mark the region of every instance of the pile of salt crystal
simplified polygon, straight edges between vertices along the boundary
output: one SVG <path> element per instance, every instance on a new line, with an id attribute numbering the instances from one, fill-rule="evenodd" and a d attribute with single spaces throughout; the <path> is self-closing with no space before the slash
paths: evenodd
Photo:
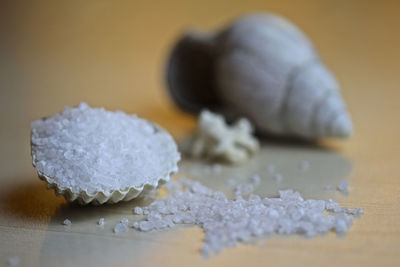
<path id="1" fill-rule="evenodd" d="M 333 231 L 339 234 L 346 233 L 351 226 L 353 221 L 352 215 L 358 215 L 364 212 L 359 208 L 352 210 L 346 207 L 342 207 L 337 203 L 331 200 L 304 200 L 299 193 L 291 190 L 280 191 L 280 198 L 261 198 L 256 195 L 250 195 L 247 200 L 240 195 L 236 195 L 236 199 L 228 200 L 222 192 L 215 192 L 197 182 L 182 179 L 177 183 L 184 191 L 180 190 L 163 199 L 157 200 L 147 207 L 135 208 L 135 214 L 147 214 L 147 218 L 141 221 L 135 221 L 131 226 L 141 231 L 148 231 L 170 227 L 180 224 L 196 224 L 205 230 L 205 243 L 202 250 L 205 255 L 215 252 L 219 252 L 223 247 L 233 247 L 239 242 L 246 242 L 252 237 L 258 237 L 269 233 L 286 234 L 298 234 L 310 237 Z"/>
<path id="2" fill-rule="evenodd" d="M 180 157 L 175 143 L 168 133 L 151 123 L 134 115 L 128 115 L 121 111 L 108 111 L 102 108 L 92 108 L 85 103 L 81 103 L 77 108 L 65 107 L 62 113 L 43 119 L 32 122 L 31 126 L 32 130 L 32 154 L 34 158 L 34 165 L 39 173 L 48 177 L 50 183 L 55 183 L 61 189 L 68 189 L 76 195 L 83 191 L 90 195 L 101 192 L 107 195 L 116 190 L 124 192 L 133 187 L 138 188 L 144 184 L 150 184 L 156 187 L 159 179 L 169 180 L 170 173 L 178 170 L 176 164 Z"/>

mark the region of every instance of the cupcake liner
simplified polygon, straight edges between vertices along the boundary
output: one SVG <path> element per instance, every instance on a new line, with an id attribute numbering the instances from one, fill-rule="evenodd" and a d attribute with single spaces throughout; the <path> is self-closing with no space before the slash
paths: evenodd
<path id="1" fill-rule="evenodd" d="M 94 205 L 101 205 L 107 203 L 111 204 L 123 201 L 128 201 L 138 197 L 147 192 L 160 187 L 170 180 L 170 176 L 178 171 L 177 163 L 180 159 L 180 157 L 177 158 L 175 164 L 177 165 L 171 171 L 164 176 L 157 179 L 153 179 L 141 185 L 129 187 L 125 190 L 114 190 L 107 192 L 101 191 L 97 191 L 92 194 L 82 189 L 79 193 L 72 192 L 71 188 L 61 188 L 54 180 L 54 178 L 48 176 L 36 169 L 36 145 L 32 141 L 32 134 L 31 136 L 31 148 L 32 164 L 36 171 L 39 178 L 46 182 L 47 189 L 54 189 L 57 196 L 62 195 L 69 202 L 76 202 L 82 205 L 86 205 L 90 203 Z M 163 128 L 153 123 L 152 124 L 156 129 L 166 132 Z"/>

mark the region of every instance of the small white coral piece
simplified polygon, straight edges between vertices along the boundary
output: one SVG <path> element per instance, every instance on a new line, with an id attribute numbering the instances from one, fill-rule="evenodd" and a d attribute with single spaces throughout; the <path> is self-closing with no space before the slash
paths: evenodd
<path id="1" fill-rule="evenodd" d="M 223 117 L 204 109 L 200 114 L 196 136 L 191 147 L 191 155 L 195 157 L 204 157 L 221 159 L 231 163 L 237 163 L 245 161 L 252 155 L 259 150 L 259 141 L 252 135 L 253 131 L 253 127 L 247 119 L 243 118 L 239 119 L 236 123 L 231 126 L 227 125 Z"/>

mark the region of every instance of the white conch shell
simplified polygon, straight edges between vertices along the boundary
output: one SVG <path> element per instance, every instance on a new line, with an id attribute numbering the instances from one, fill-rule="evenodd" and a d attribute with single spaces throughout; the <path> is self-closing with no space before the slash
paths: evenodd
<path id="1" fill-rule="evenodd" d="M 333 137 L 349 137 L 352 132 L 352 124 L 340 94 L 339 86 L 331 72 L 323 65 L 310 41 L 298 28 L 283 18 L 272 14 L 256 14 L 240 18 L 218 34 L 214 35 L 191 33 L 185 36 L 177 45 L 171 56 L 168 72 L 168 80 L 171 93 L 178 105 L 187 110 L 197 112 L 204 107 L 224 113 L 248 117 L 261 133 L 308 138 Z M 194 85 L 197 81 L 203 81 L 198 85 Z M 190 57 L 191 52 L 197 55 Z"/>

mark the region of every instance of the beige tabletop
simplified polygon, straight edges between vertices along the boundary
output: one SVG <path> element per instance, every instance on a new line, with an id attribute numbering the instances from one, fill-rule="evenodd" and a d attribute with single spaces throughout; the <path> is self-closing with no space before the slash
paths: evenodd
<path id="1" fill-rule="evenodd" d="M 315 266 L 400 266 L 400 66 L 400 1 L 255 1 L 207 1 L 1 1 L 0 8 L 0 168 L 0 266 L 6 266 L 9 258 L 19 256 L 21 266 Z M 195 118 L 180 111 L 172 103 L 165 89 L 164 68 L 167 54 L 173 42 L 185 28 L 192 26 L 213 29 L 239 14 L 252 11 L 268 11 L 282 14 L 300 26 L 314 42 L 322 58 L 338 77 L 355 126 L 355 134 L 351 139 L 343 141 L 326 140 L 315 146 L 286 142 L 263 141 L 262 151 L 250 161 L 238 167 L 222 167 L 221 174 L 196 172 L 204 163 L 183 159 L 180 174 L 198 180 L 210 187 L 231 194 L 225 183 L 229 177 L 243 179 L 255 173 L 261 174 L 262 182 L 256 193 L 265 196 L 275 196 L 280 188 L 298 189 L 306 198 L 332 199 L 352 208 L 360 206 L 366 213 L 355 221 L 347 236 L 339 238 L 333 233 L 310 239 L 297 236 L 267 238 L 226 250 L 205 260 L 200 253 L 204 235 L 200 228 L 189 226 L 147 233 L 133 231 L 117 235 L 111 229 L 124 216 L 131 221 L 138 219 L 132 212 L 138 201 L 98 207 L 69 204 L 62 198 L 47 190 L 45 184 L 38 179 L 31 164 L 29 141 L 31 121 L 58 112 L 66 105 L 75 105 L 82 101 L 94 105 L 138 114 L 162 125 L 180 142 L 195 126 Z M 335 184 L 348 179 L 351 193 L 347 196 L 322 189 L 329 184 Z M 282 183 L 276 183 L 264 167 L 273 163 L 283 175 Z M 298 164 L 303 158 L 311 162 L 309 171 L 299 171 Z M 67 217 L 73 222 L 68 229 L 60 224 Z M 97 226 L 96 221 L 103 216 L 106 222 L 104 228 Z"/>

